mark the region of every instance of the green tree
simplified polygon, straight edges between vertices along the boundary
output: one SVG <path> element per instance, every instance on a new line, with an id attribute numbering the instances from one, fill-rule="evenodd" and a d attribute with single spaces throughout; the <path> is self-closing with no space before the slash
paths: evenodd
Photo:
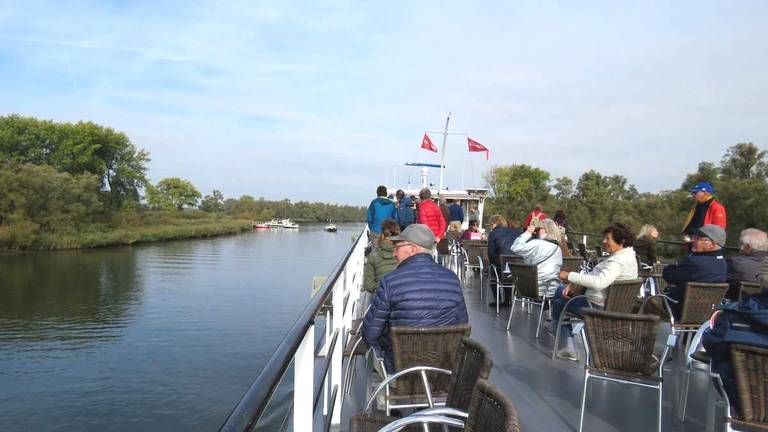
<path id="1" fill-rule="evenodd" d="M 543 204 L 550 199 L 549 172 L 523 164 L 522 165 L 500 166 L 494 167 L 484 176 L 491 192 L 490 205 L 491 212 L 503 214 L 514 219 L 520 219 L 537 204 Z"/>
<path id="2" fill-rule="evenodd" d="M 202 200 L 199 207 L 201 211 L 210 212 L 224 212 L 224 198 L 223 193 L 217 190 L 213 190 L 212 195 L 206 195 Z"/>
<path id="3" fill-rule="evenodd" d="M 195 189 L 191 182 L 175 177 L 161 179 L 156 186 L 147 186 L 147 200 L 149 205 L 154 208 L 171 209 L 181 210 L 186 206 L 191 207 L 197 205 L 197 201 L 201 196 L 200 192 Z"/>
<path id="4" fill-rule="evenodd" d="M 721 160 L 720 169 L 722 180 L 746 180 L 753 179 L 764 180 L 768 172 L 768 165 L 765 160 L 766 151 L 761 151 L 752 143 L 739 143 L 727 149 L 725 154 Z"/>

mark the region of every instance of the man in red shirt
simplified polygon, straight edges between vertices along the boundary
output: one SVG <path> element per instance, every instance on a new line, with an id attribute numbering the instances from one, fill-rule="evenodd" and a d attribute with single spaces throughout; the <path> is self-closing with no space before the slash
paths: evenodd
<path id="1" fill-rule="evenodd" d="M 707 182 L 699 182 L 689 190 L 696 204 L 690 211 L 686 219 L 683 230 L 683 234 L 690 236 L 694 234 L 696 230 L 705 225 L 716 225 L 724 229 L 726 228 L 726 209 L 722 204 L 715 200 L 712 194 L 714 190 L 713 186 Z"/>
<path id="2" fill-rule="evenodd" d="M 427 188 L 423 188 L 419 194 L 420 202 L 418 210 L 418 223 L 421 224 L 427 225 L 433 233 L 438 241 L 444 237 L 446 226 L 446 222 L 439 207 L 431 199 L 431 191 Z"/>

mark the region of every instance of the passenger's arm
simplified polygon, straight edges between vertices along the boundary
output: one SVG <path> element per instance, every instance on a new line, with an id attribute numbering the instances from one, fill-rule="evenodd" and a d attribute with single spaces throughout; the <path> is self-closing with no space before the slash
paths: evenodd
<path id="1" fill-rule="evenodd" d="M 532 226 L 529 226 L 526 231 L 519 235 L 515 240 L 510 248 L 511 252 L 519 255 L 524 256 L 531 252 L 535 249 L 536 245 L 534 242 L 529 242 L 533 231 Z"/>
<path id="2" fill-rule="evenodd" d="M 387 297 L 383 279 L 379 285 L 370 307 L 364 318 L 361 330 L 362 337 L 369 347 L 375 348 L 380 353 L 381 351 L 381 345 L 379 340 L 388 324 L 391 306 Z"/>
<path id="3" fill-rule="evenodd" d="M 374 293 L 376 288 L 375 271 L 374 267 L 370 261 L 370 259 L 366 259 L 364 267 L 363 283 L 363 287 L 366 291 L 370 293 Z"/>
<path id="4" fill-rule="evenodd" d="M 609 286 L 621 275 L 623 266 L 620 262 L 613 260 L 608 260 L 600 264 L 591 272 L 587 274 L 572 272 L 568 273 L 568 281 L 584 287 L 596 290 L 602 290 Z"/>

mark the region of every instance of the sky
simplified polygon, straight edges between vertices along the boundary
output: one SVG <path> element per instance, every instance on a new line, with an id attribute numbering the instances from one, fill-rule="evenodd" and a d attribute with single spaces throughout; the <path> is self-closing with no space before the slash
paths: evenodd
<path id="1" fill-rule="evenodd" d="M 768 4 L 764 1 L 464 1 L 312 1 L 25 1 L 4 0 L 0 10 L 0 116 L 14 113 L 65 122 L 88 120 L 125 132 L 134 145 L 151 153 L 148 174 L 153 183 L 170 176 L 188 179 L 205 195 L 218 188 L 227 197 L 249 196 L 367 205 L 379 184 L 418 187 L 419 171 L 403 165 L 407 162 L 439 163 L 439 155 L 419 149 L 424 132 L 442 132 L 448 113 L 452 113 L 447 143 L 445 185 L 452 188 L 484 186 L 483 174 L 496 165 L 527 164 L 546 169 L 553 177 L 577 177 L 587 170 L 624 175 L 643 192 L 676 189 L 700 161 L 719 161 L 728 146 L 751 141 L 764 150 L 768 144 Z M 483 153 L 468 153 L 465 133 L 491 150 L 489 162 Z M 431 140 L 442 150 L 442 135 L 430 133 Z M 439 183 L 437 170 L 430 171 L 430 182 Z"/>

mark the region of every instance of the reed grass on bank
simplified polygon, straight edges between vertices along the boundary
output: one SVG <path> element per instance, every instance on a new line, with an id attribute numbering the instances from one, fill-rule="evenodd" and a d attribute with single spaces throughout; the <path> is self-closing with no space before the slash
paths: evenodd
<path id="1" fill-rule="evenodd" d="M 57 233 L 24 232 L 9 230 L 0 230 L 0 250 L 59 250 L 118 246 L 123 246 L 162 241 L 207 237 L 236 234 L 252 229 L 252 223 L 247 220 L 216 218 L 208 218 L 170 217 L 166 216 L 152 220 L 142 220 L 140 224 L 123 225 L 115 227 L 103 226 L 90 227 L 87 231 L 79 232 Z"/>

